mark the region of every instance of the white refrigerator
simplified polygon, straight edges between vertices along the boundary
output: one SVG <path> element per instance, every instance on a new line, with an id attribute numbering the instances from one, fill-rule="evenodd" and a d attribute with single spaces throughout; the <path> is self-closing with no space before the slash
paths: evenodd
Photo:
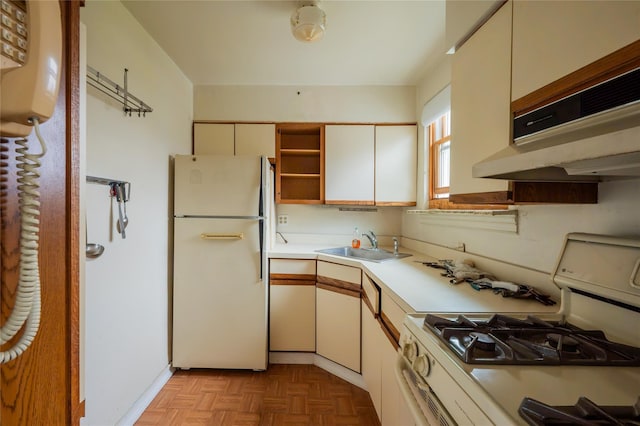
<path id="1" fill-rule="evenodd" d="M 177 368 L 218 368 L 266 370 L 268 357 L 267 338 L 267 215 L 270 199 L 269 164 L 263 156 L 201 156 L 179 155 L 175 157 L 174 180 L 174 260 L 172 365 Z"/>

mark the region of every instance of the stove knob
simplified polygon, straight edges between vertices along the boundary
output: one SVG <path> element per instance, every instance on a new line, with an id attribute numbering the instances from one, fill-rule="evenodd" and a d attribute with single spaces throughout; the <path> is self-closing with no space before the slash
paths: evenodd
<path id="1" fill-rule="evenodd" d="M 416 342 L 410 341 L 408 341 L 404 344 L 403 349 L 403 354 L 412 364 L 414 361 L 418 353 L 418 347 Z"/>
<path id="2" fill-rule="evenodd" d="M 430 360 L 427 355 L 423 353 L 418 356 L 413 363 L 413 370 L 421 376 L 426 378 L 430 373 Z"/>

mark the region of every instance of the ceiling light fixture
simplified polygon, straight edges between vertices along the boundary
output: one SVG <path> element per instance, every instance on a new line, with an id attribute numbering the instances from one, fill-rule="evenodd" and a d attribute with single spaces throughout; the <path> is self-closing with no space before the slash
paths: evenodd
<path id="1" fill-rule="evenodd" d="M 326 13 L 316 5 L 313 4 L 300 7 L 291 15 L 291 21 L 290 19 L 292 33 L 296 39 L 305 42 L 311 42 L 319 40 L 323 37 L 326 23 Z"/>

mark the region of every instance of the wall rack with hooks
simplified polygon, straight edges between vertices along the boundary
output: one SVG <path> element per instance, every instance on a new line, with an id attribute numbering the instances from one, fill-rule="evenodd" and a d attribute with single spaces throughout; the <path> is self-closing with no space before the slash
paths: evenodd
<path id="1" fill-rule="evenodd" d="M 110 187 L 111 194 L 116 197 L 116 200 L 119 201 L 128 202 L 130 197 L 131 186 L 131 182 L 114 179 L 100 177 L 90 176 L 86 176 L 86 182 L 91 183 L 105 185 Z M 121 189 L 118 192 L 118 186 Z"/>
<path id="2" fill-rule="evenodd" d="M 109 186 L 109 194 L 111 197 L 115 197 L 118 205 L 118 221 L 116 225 L 117 230 L 121 235 L 123 239 L 126 238 L 125 228 L 127 227 L 129 220 L 126 211 L 126 204 L 130 198 L 131 185 L 130 182 L 113 179 L 90 176 L 86 176 L 86 181 L 89 183 L 94 183 Z"/>
<path id="3" fill-rule="evenodd" d="M 127 82 L 128 69 L 124 68 L 124 86 L 119 85 L 94 68 L 87 66 L 87 83 L 98 90 L 115 100 L 122 103 L 124 113 L 130 116 L 135 113 L 143 117 L 154 110 L 151 107 L 135 96 L 128 91 Z"/>

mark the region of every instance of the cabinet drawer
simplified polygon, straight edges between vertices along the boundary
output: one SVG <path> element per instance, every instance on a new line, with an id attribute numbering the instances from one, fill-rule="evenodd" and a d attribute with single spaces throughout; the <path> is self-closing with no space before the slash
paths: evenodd
<path id="1" fill-rule="evenodd" d="M 380 305 L 380 291 L 373 281 L 365 274 L 363 274 L 362 287 L 364 293 L 368 301 L 373 309 L 373 314 L 378 314 Z"/>
<path id="2" fill-rule="evenodd" d="M 360 268 L 343 265 L 322 261 L 317 261 L 317 273 L 318 277 L 324 277 L 335 280 L 344 281 L 361 286 L 361 270 Z"/>
<path id="3" fill-rule="evenodd" d="M 316 275 L 316 261 L 313 259 L 270 259 L 270 274 L 306 275 Z"/>

